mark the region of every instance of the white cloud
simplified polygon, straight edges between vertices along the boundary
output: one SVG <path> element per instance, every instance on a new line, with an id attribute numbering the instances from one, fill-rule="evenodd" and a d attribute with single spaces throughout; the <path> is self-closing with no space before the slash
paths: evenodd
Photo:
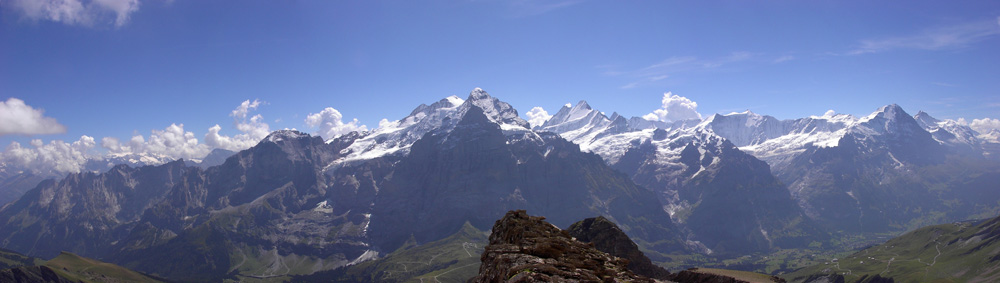
<path id="1" fill-rule="evenodd" d="M 861 41 L 859 47 L 847 54 L 854 55 L 882 52 L 897 49 L 943 50 L 948 49 L 960 48 L 1000 35 L 1000 28 L 992 21 L 976 21 L 957 25 L 941 27 L 926 30 L 912 35 L 865 40 Z"/>
<path id="2" fill-rule="evenodd" d="M 387 119 L 384 118 L 379 121 L 379 128 L 385 128 L 390 126 L 399 121 L 390 121 Z"/>
<path id="3" fill-rule="evenodd" d="M 534 107 L 526 113 L 526 116 L 529 117 L 528 121 L 531 127 L 539 127 L 543 125 L 546 121 L 550 119 L 553 115 L 551 115 L 545 110 L 541 107 Z"/>
<path id="4" fill-rule="evenodd" d="M 35 21 L 40 20 L 46 20 L 71 25 L 92 26 L 106 20 L 114 23 L 115 27 L 121 27 L 129 22 L 131 14 L 137 11 L 140 5 L 140 0 L 15 0 L 5 1 L 5 5 L 21 13 L 27 18 Z"/>
<path id="5" fill-rule="evenodd" d="M 643 116 L 645 120 L 667 122 L 691 119 L 702 119 L 702 115 L 697 112 L 697 103 L 685 97 L 674 95 L 670 92 L 668 92 L 663 94 L 662 107 L 653 111 L 653 112 Z"/>
<path id="6" fill-rule="evenodd" d="M 237 130 L 242 133 L 231 137 L 218 134 L 222 128 L 218 125 L 209 128 L 209 132 L 205 136 L 205 143 L 212 148 L 220 148 L 235 151 L 246 149 L 255 145 L 270 133 L 269 125 L 263 122 L 263 117 L 258 114 L 246 119 L 250 111 L 255 109 L 264 102 L 257 100 L 252 101 L 247 100 L 231 112 L 230 116 L 234 118 L 233 124 Z"/>
<path id="7" fill-rule="evenodd" d="M 830 109 L 824 113 L 823 117 L 832 117 L 837 113 L 834 110 Z"/>
<path id="8" fill-rule="evenodd" d="M 246 100 L 231 113 L 234 126 L 241 134 L 230 136 L 220 135 L 221 127 L 216 125 L 208 129 L 204 143 L 200 143 L 193 132 L 185 131 L 183 124 L 172 124 L 161 130 L 152 130 L 148 138 L 140 134 L 133 135 L 126 143 L 114 137 L 105 137 L 100 140 L 100 146 L 106 150 L 109 155 L 136 155 L 153 157 L 157 160 L 196 159 L 202 158 L 215 148 L 239 151 L 255 145 L 270 133 L 268 124 L 264 123 L 261 115 L 250 115 L 262 102 L 258 100 L 251 101 Z M 44 144 L 40 139 L 32 140 L 29 148 L 13 141 L 0 156 L 0 164 L 16 170 L 30 170 L 43 173 L 76 173 L 81 171 L 88 160 L 102 157 L 93 149 L 97 145 L 95 139 L 89 136 L 82 136 L 78 141 L 71 143 L 57 140 Z M 12 111 L 3 111 L 1 115 Z"/>
<path id="9" fill-rule="evenodd" d="M 198 140 L 192 132 L 184 131 L 183 124 L 172 124 L 163 130 L 153 130 L 148 140 L 143 146 L 143 151 L 152 154 L 167 156 L 173 159 L 183 158 L 186 159 L 200 159 L 209 153 L 209 148 L 203 144 L 199 144 Z"/>
<path id="10" fill-rule="evenodd" d="M 355 118 L 351 122 L 345 123 L 342 121 L 343 115 L 337 110 L 331 107 L 327 107 L 319 113 L 310 113 L 305 120 L 306 124 L 313 128 L 319 128 L 317 135 L 321 136 L 325 141 L 353 131 L 366 131 L 367 127 L 364 125 L 360 125 L 359 121 Z"/>
<path id="11" fill-rule="evenodd" d="M 112 137 L 105 137 L 101 139 L 101 147 L 107 149 L 109 154 L 119 155 L 124 154 L 133 154 L 149 156 L 166 157 L 170 159 L 199 159 L 205 156 L 211 150 L 208 145 L 199 143 L 193 132 L 185 131 L 183 124 L 172 124 L 162 130 L 152 130 L 148 140 L 143 135 L 134 135 L 127 144 L 122 144 L 119 139 Z"/>
<path id="12" fill-rule="evenodd" d="M 84 135 L 77 141 L 69 143 L 59 140 L 50 141 L 47 145 L 38 139 L 31 140 L 28 148 L 17 142 L 12 142 L 0 156 L 0 162 L 15 165 L 18 169 L 42 173 L 56 172 L 61 173 L 78 173 L 89 158 L 95 154 L 91 151 L 95 146 L 94 138 Z"/>
<path id="13" fill-rule="evenodd" d="M 262 103 L 259 99 L 255 99 L 253 102 L 246 100 L 243 102 L 235 109 L 231 112 L 230 116 L 236 119 L 245 119 L 250 110 L 255 110 Z"/>
<path id="14" fill-rule="evenodd" d="M 969 127 L 978 132 L 984 134 L 988 133 L 993 130 L 1000 130 L 1000 119 L 984 118 L 982 119 L 974 119 L 970 124 L 969 122 Z M 959 119 L 963 122 L 964 122 L 964 119 Z"/>
<path id="15" fill-rule="evenodd" d="M 4 102 L 0 102 L 0 136 L 11 134 L 31 135 L 38 134 L 54 134 L 66 132 L 66 127 L 53 118 L 43 116 L 43 110 L 35 109 L 30 106 L 25 104 L 22 100 L 15 98 L 10 98 Z"/>

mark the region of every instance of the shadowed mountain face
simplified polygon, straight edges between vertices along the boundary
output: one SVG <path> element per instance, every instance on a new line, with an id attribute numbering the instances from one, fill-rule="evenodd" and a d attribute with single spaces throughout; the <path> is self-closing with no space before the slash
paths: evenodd
<path id="1" fill-rule="evenodd" d="M 412 234 L 420 242 L 445 237 L 445 233 L 456 230 L 467 221 L 479 229 L 488 229 L 492 222 L 511 209 L 530 209 L 549 216 L 554 224 L 565 227 L 585 215 L 606 215 L 615 219 L 631 233 L 640 238 L 661 241 L 663 250 L 676 249 L 680 246 L 676 231 L 652 193 L 636 186 L 623 175 L 607 167 L 599 157 L 580 152 L 577 146 L 554 135 L 539 135 L 529 132 L 522 135 L 506 136 L 496 124 L 489 123 L 482 112 L 472 108 L 452 132 L 440 135 L 428 135 L 413 145 L 411 153 L 398 164 L 391 180 L 385 182 L 377 198 L 372 230 L 373 237 L 380 238 L 381 247 L 396 247 Z"/>
<path id="2" fill-rule="evenodd" d="M 911 229 L 925 225 L 963 219 L 976 215 L 992 215 L 996 211 L 995 200 L 1000 198 L 1000 192 L 986 184 L 1000 182 L 1000 164 L 985 158 L 980 154 L 970 155 L 938 142 L 913 118 L 896 105 L 889 104 L 844 130 L 836 145 L 829 147 L 808 147 L 789 161 L 789 165 L 776 173 L 778 177 L 788 183 L 792 193 L 810 216 L 830 229 L 851 232 L 881 232 Z"/>
<path id="3" fill-rule="evenodd" d="M 693 234 L 693 238 L 702 243 L 709 253 L 736 254 L 782 248 L 804 247 L 813 241 L 824 241 L 827 237 L 806 216 L 791 197 L 783 183 L 772 175 L 767 164 L 739 150 L 726 140 L 710 134 L 680 135 L 669 135 L 663 132 L 660 141 L 654 137 L 630 149 L 612 167 L 630 174 L 635 182 L 657 191 L 667 210 L 675 221 Z M 664 151 L 675 152 L 668 157 L 662 156 Z"/>
<path id="4" fill-rule="evenodd" d="M 803 212 L 789 194 L 787 187 L 772 174 L 768 164 L 738 149 L 728 140 L 692 121 L 678 121 L 670 124 L 656 123 L 653 129 L 643 128 L 641 123 L 634 123 L 616 114 L 608 118 L 582 101 L 573 107 L 564 107 L 540 128 L 556 132 L 588 151 L 598 154 L 615 169 L 626 174 L 637 184 L 655 193 L 674 223 L 686 232 L 685 238 L 692 247 L 704 253 L 730 255 L 769 251 L 779 248 L 803 247 L 814 241 L 823 241 L 828 238 Z M 745 138 L 745 140 L 763 139 L 768 136 L 763 134 Z M 728 126 L 736 129 L 746 121 Z M 723 121 L 717 114 L 716 119 Z"/>
<path id="5" fill-rule="evenodd" d="M 4 247 L 40 257 L 51 257 L 63 250 L 116 263 L 126 267 L 169 279 L 195 281 L 303 275 L 372 259 L 396 249 L 411 237 L 417 245 L 440 240 L 468 223 L 484 231 L 508 209 L 528 208 L 550 216 L 557 225 L 567 226 L 576 220 L 600 214 L 619 224 L 623 230 L 662 252 L 682 250 L 681 238 L 654 194 L 633 184 L 626 176 L 608 167 L 599 156 L 581 152 L 578 146 L 552 134 L 532 133 L 509 105 L 476 90 L 465 100 L 455 98 L 419 108 L 398 127 L 406 133 L 396 140 L 388 140 L 392 133 L 352 133 L 327 142 L 296 131 L 276 131 L 253 147 L 233 155 L 222 164 L 204 169 L 186 166 L 181 162 L 136 168 L 121 165 L 101 174 L 88 173 L 72 174 L 60 181 L 45 181 L 16 202 L 0 210 L 0 239 Z"/>

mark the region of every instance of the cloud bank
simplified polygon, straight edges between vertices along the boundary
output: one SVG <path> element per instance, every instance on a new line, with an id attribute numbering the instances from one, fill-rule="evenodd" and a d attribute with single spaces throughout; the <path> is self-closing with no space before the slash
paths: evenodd
<path id="1" fill-rule="evenodd" d="M 25 18 L 35 21 L 44 20 L 62 23 L 68 25 L 92 26 L 102 24 L 106 21 L 117 27 L 123 26 L 129 22 L 131 14 L 139 10 L 140 0 L 11 0 L 2 2 L 6 7 L 22 14 Z"/>
<path id="2" fill-rule="evenodd" d="M 978 132 L 982 134 L 986 134 L 994 130 L 1000 130 L 1000 119 L 984 118 L 982 119 L 975 119 L 970 123 L 968 123 L 969 127 Z M 960 119 L 961 122 L 964 122 L 964 119 Z"/>
<path id="3" fill-rule="evenodd" d="M 351 122 L 345 123 L 342 121 L 343 115 L 337 110 L 331 107 L 327 107 L 318 113 L 310 113 L 305 120 L 305 123 L 310 127 L 320 129 L 315 133 L 320 136 L 325 140 L 329 140 L 353 131 L 366 131 L 367 127 L 364 125 L 360 125 L 359 121 L 355 118 Z"/>
<path id="4" fill-rule="evenodd" d="M 89 162 L 107 157 L 126 157 L 130 159 L 139 160 L 148 165 L 154 165 L 175 159 L 195 160 L 200 159 L 216 148 L 238 151 L 255 145 L 270 133 L 269 125 L 263 122 L 263 116 L 251 114 L 264 102 L 246 100 L 230 112 L 234 126 L 240 133 L 234 136 L 220 135 L 221 127 L 217 125 L 210 127 L 205 135 L 204 144 L 200 142 L 194 133 L 184 129 L 184 124 L 173 123 L 161 130 L 152 130 L 148 136 L 137 134 L 125 141 L 112 137 L 104 137 L 100 139 L 100 147 L 107 153 L 98 152 L 95 138 L 84 135 L 79 140 L 69 143 L 59 140 L 54 140 L 46 144 L 41 139 L 34 139 L 27 146 L 13 141 L 0 155 L 0 169 L 6 169 L 12 172 L 27 171 L 45 174 L 81 173 Z M 0 105 L 0 119 L 10 119 L 2 116 L 27 117 L 43 117 L 40 110 L 32 109 L 16 98 Z M 37 120 L 55 123 L 55 119 L 47 118 Z M 3 122 L 0 126 L 10 127 L 11 123 Z M 64 133 L 65 127 L 56 123 Z"/>
<path id="5" fill-rule="evenodd" d="M 45 173 L 52 172 L 79 173 L 85 164 L 94 154 L 92 150 L 95 146 L 94 138 L 84 135 L 77 141 L 69 143 L 59 140 L 51 141 L 45 145 L 42 140 L 38 139 L 31 140 L 28 148 L 17 142 L 12 142 L 0 156 L 1 163 L 16 165 L 19 169 Z"/>
<path id="6" fill-rule="evenodd" d="M 44 134 L 57 134 L 66 132 L 66 127 L 53 118 L 43 116 L 43 110 L 33 108 L 23 102 L 25 101 L 15 98 L 9 98 L 8 100 L 0 103 L 0 136 L 11 134 L 29 135 Z"/>
<path id="7" fill-rule="evenodd" d="M 685 97 L 674 95 L 670 92 L 668 92 L 663 95 L 661 108 L 655 110 L 651 113 L 644 115 L 643 118 L 650 121 L 656 121 L 669 122 L 681 120 L 696 119 L 702 120 L 702 115 L 697 112 L 697 103 Z"/>

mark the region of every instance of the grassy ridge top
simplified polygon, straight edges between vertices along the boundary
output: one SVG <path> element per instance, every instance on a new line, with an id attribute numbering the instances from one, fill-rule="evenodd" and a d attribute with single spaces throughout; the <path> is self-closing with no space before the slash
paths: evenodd
<path id="1" fill-rule="evenodd" d="M 840 274 L 849 282 L 859 279 L 866 275 L 878 275 L 892 278 L 899 282 L 1000 282 L 1000 217 L 978 223 L 962 222 L 924 227 L 895 238 L 885 243 L 862 250 L 849 256 L 802 269 L 783 276 L 793 282 L 801 281 L 812 274 Z"/>
<path id="2" fill-rule="evenodd" d="M 70 279 L 88 282 L 160 282 L 160 281 L 139 273 L 117 265 L 83 257 L 67 252 L 62 252 L 61 254 L 44 264 L 54 270 L 62 276 Z"/>

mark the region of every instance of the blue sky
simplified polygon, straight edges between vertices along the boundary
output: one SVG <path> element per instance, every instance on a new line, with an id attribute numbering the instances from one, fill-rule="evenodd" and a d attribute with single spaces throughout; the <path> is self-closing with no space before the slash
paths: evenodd
<path id="1" fill-rule="evenodd" d="M 523 115 L 537 105 L 554 114 L 563 104 L 586 100 L 598 110 L 639 117 L 660 108 L 664 92 L 694 100 L 701 115 L 748 110 L 785 119 L 821 115 L 828 110 L 863 116 L 885 104 L 898 103 L 912 115 L 921 109 L 939 118 L 1000 119 L 1000 1 L 604 1 L 320 1 L 0 0 L 0 102 L 15 98 L 65 129 L 8 130 L 0 136 L 0 147 L 16 142 L 27 147 L 32 139 L 76 141 L 83 135 L 92 136 L 99 152 L 104 137 L 116 138 L 123 144 L 138 134 L 150 143 L 154 129 L 168 145 L 171 124 L 180 125 L 202 144 L 211 128 L 235 147 L 238 134 L 253 139 L 253 130 L 292 128 L 314 132 L 306 117 L 330 107 L 339 111 L 345 123 L 376 128 L 381 119 L 399 120 L 421 103 L 431 103 L 450 95 L 465 97 L 476 86 L 515 106 Z M 337 116 L 328 111 L 315 121 L 329 121 Z M 246 110 L 234 112 L 246 100 Z"/>

